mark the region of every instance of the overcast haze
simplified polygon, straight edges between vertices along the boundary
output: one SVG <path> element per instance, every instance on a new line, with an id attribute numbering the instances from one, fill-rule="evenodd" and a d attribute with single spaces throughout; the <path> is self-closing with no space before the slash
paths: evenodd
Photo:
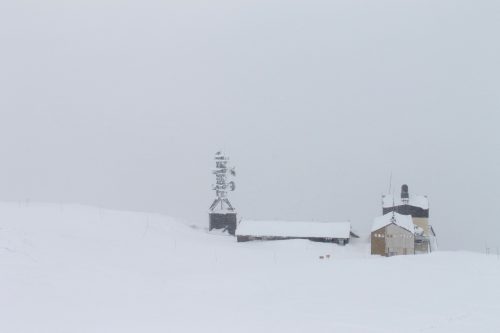
<path id="1" fill-rule="evenodd" d="M 165 213 L 199 225 L 207 225 L 207 210 L 213 199 L 211 171 L 214 153 L 221 148 L 229 154 L 238 171 L 237 190 L 230 198 L 242 217 L 257 219 L 351 221 L 357 231 L 368 236 L 372 219 L 381 213 L 381 194 L 388 191 L 390 174 L 397 194 L 402 183 L 408 183 L 411 193 L 429 195 L 431 220 L 442 248 L 484 251 L 485 243 L 492 247 L 500 246 L 500 222 L 498 207 L 500 200 L 500 135 L 498 131 L 500 124 L 500 3 L 496 1 L 196 1 L 48 1 L 3 1 L 0 5 L 0 199 L 92 204 L 112 208 Z"/>

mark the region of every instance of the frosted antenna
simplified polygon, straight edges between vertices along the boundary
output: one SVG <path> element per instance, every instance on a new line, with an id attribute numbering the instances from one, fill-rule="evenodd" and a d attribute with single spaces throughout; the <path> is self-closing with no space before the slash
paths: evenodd
<path id="1" fill-rule="evenodd" d="M 234 181 L 229 181 L 229 177 L 233 177 L 236 175 L 235 168 L 229 166 L 229 158 L 223 153 L 220 151 L 215 154 L 215 169 L 213 169 L 213 173 L 216 177 L 216 183 L 212 187 L 216 194 L 216 198 L 213 203 L 210 207 L 210 211 L 213 212 L 216 210 L 227 211 L 235 211 L 229 200 L 227 196 L 229 191 L 234 191 L 236 187 Z"/>

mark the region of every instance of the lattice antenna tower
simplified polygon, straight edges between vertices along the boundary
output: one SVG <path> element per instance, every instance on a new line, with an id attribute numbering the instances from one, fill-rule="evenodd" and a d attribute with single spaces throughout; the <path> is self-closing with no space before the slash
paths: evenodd
<path id="1" fill-rule="evenodd" d="M 233 212 L 234 208 L 231 204 L 228 198 L 228 192 L 235 190 L 235 181 L 229 181 L 230 178 L 236 176 L 235 168 L 229 166 L 229 157 L 220 151 L 215 154 L 215 168 L 213 169 L 213 173 L 216 178 L 216 183 L 211 187 L 216 193 L 216 197 L 213 203 L 210 207 L 210 211 L 212 212 L 216 210 L 227 211 Z"/>

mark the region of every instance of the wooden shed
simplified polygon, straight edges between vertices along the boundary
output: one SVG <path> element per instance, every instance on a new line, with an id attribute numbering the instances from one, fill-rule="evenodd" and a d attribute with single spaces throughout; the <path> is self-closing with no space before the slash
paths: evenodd
<path id="1" fill-rule="evenodd" d="M 351 232 L 351 226 L 350 222 L 313 222 L 269 221 L 261 221 L 243 220 L 237 225 L 236 234 L 238 242 L 257 240 L 275 240 L 298 239 L 307 239 L 313 241 L 337 243 L 337 244 L 344 245 L 349 243 L 351 236 L 357 238 L 359 237 Z"/>
<path id="2" fill-rule="evenodd" d="M 375 219 L 373 223 L 371 235 L 371 254 L 374 255 L 390 256 L 399 255 L 407 255 L 415 253 L 415 245 L 414 226 L 412 218 L 410 215 L 403 215 L 393 212 L 391 212 Z"/>

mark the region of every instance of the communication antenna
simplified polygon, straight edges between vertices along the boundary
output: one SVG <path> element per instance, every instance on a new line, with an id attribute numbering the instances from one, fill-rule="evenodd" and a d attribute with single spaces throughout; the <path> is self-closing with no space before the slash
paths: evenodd
<path id="1" fill-rule="evenodd" d="M 234 209 L 229 200 L 227 196 L 228 192 L 235 190 L 236 186 L 234 181 L 228 181 L 230 177 L 236 176 L 235 168 L 229 166 L 229 157 L 220 151 L 215 154 L 215 168 L 213 169 L 213 173 L 216 178 L 216 183 L 211 187 L 216 193 L 216 197 L 209 210 L 212 212 L 219 209 L 222 211 L 228 211 L 232 212 Z"/>
<path id="2" fill-rule="evenodd" d="M 388 193 L 391 193 L 392 187 L 392 172 L 391 170 L 389 184 Z"/>

